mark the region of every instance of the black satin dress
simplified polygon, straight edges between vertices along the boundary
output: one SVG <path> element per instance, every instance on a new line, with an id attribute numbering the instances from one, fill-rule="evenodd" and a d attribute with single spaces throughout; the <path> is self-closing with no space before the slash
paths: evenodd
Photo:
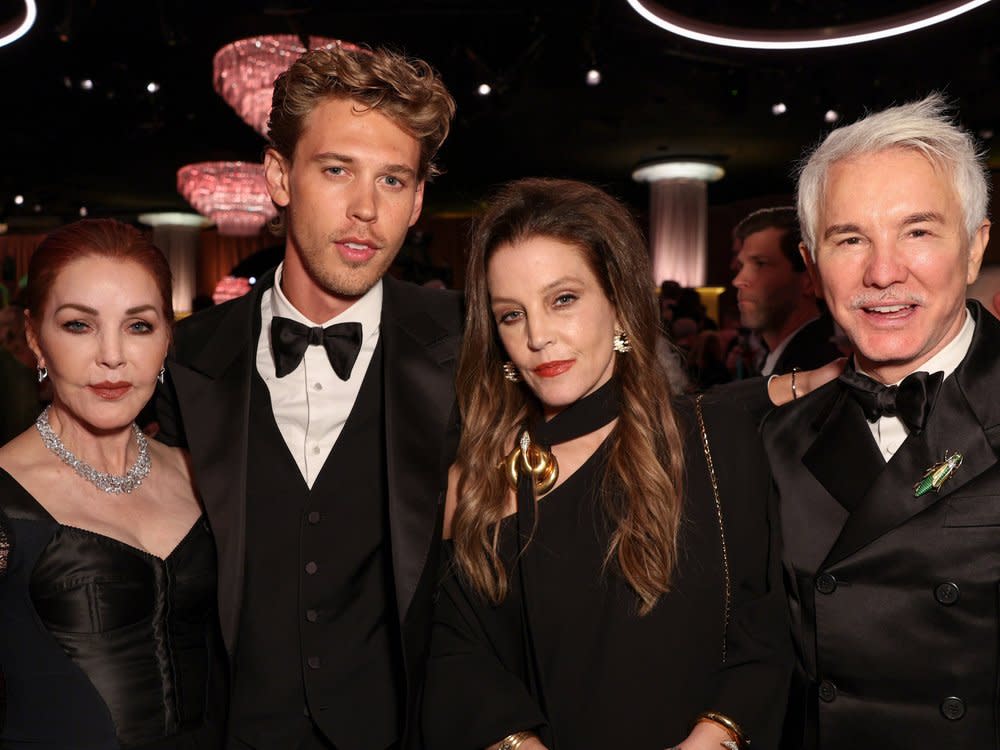
<path id="1" fill-rule="evenodd" d="M 215 546 L 206 521 L 202 516 L 165 560 L 98 533 L 58 524 L 7 472 L 0 470 L 0 686 L 0 747 L 39 750 L 111 750 L 117 748 L 216 748 L 217 728 L 210 720 L 217 664 Z"/>

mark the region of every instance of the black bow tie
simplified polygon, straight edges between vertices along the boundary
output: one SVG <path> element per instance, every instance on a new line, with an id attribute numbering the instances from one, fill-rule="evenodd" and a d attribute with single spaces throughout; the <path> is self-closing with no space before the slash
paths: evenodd
<path id="1" fill-rule="evenodd" d="M 850 393 L 860 404 L 869 422 L 874 422 L 883 416 L 896 416 L 912 431 L 921 431 L 925 426 L 927 417 L 942 384 L 944 373 L 940 371 L 934 373 L 916 372 L 908 376 L 897 386 L 888 386 L 878 383 L 864 375 L 857 373 L 853 366 L 848 366 L 839 378 L 848 388 Z"/>
<path id="2" fill-rule="evenodd" d="M 308 346 L 313 345 L 322 345 L 325 349 L 331 366 L 340 379 L 346 381 L 349 377 L 360 350 L 362 339 L 362 325 L 357 322 L 336 323 L 327 327 L 309 327 L 290 319 L 276 316 L 272 320 L 270 332 L 272 349 L 274 355 L 277 377 L 281 378 L 293 372 L 299 365 Z"/>

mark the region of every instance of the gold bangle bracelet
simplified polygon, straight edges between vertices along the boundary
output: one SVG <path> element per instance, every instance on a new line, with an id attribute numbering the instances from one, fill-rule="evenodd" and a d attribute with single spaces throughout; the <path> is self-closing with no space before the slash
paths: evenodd
<path id="1" fill-rule="evenodd" d="M 728 732 L 733 740 L 739 748 L 747 748 L 751 743 L 739 725 L 729 717 L 717 712 L 705 712 L 698 716 L 696 723 L 704 722 L 710 722 L 719 726 Z"/>
<path id="2" fill-rule="evenodd" d="M 499 745 L 498 750 L 517 750 L 523 742 L 534 736 L 531 732 L 523 731 L 509 735 L 502 740 Z"/>

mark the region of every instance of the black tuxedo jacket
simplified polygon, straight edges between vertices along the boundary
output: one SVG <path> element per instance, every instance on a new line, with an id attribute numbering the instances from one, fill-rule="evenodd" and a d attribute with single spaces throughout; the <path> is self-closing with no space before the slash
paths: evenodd
<path id="1" fill-rule="evenodd" d="M 1000 748 L 998 717 L 1000 638 L 1000 323 L 973 301 L 969 305 L 977 326 L 970 350 L 956 371 L 946 379 L 923 432 L 911 434 L 887 464 L 881 457 L 862 411 L 838 380 L 769 414 L 763 426 L 765 445 L 779 492 L 784 565 L 798 663 L 791 696 L 784 746 L 791 748 Z M 964 461 L 939 491 L 915 497 L 914 486 L 928 468 L 956 450 Z"/>
<path id="2" fill-rule="evenodd" d="M 425 289 L 387 277 L 383 281 L 383 304 L 380 334 L 384 360 L 384 396 L 389 523 L 394 586 L 406 669 L 406 715 L 412 718 L 423 677 L 440 545 L 444 489 L 458 439 L 457 410 L 454 405 L 454 374 L 462 321 L 461 298 L 457 293 Z M 231 660 L 235 653 L 244 584 L 247 462 L 261 459 L 248 455 L 248 426 L 251 377 L 254 371 L 257 345 L 253 330 L 263 290 L 274 283 L 273 275 L 263 278 L 250 294 L 181 321 L 177 328 L 166 381 L 156 401 L 161 441 L 189 448 L 195 480 L 216 539 L 219 562 L 219 609 L 223 638 Z"/>
<path id="3" fill-rule="evenodd" d="M 779 357 L 771 374 L 779 375 L 788 373 L 794 368 L 809 370 L 817 368 L 843 355 L 831 340 L 833 333 L 833 324 L 830 316 L 824 314 L 805 325 L 794 335 Z"/>

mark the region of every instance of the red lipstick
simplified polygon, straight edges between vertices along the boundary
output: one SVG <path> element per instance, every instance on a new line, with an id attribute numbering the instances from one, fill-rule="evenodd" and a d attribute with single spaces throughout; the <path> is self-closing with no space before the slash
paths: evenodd
<path id="1" fill-rule="evenodd" d="M 133 388 L 132 384 L 127 382 L 119 381 L 115 382 L 107 381 L 89 385 L 88 388 L 94 392 L 100 398 L 109 401 L 117 400 L 121 398 Z"/>
<path id="2" fill-rule="evenodd" d="M 575 364 L 575 360 L 558 360 L 544 363 L 536 367 L 533 371 L 541 377 L 550 378 L 563 374 Z"/>

